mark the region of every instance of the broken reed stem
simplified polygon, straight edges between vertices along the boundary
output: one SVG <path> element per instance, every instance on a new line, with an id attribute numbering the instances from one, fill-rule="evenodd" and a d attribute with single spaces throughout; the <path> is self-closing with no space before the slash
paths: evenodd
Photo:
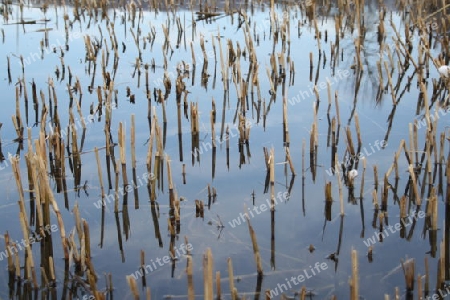
<path id="1" fill-rule="evenodd" d="M 128 187 L 128 182 L 126 168 L 126 154 L 125 135 L 125 131 L 123 127 L 123 123 L 121 121 L 119 124 L 118 136 L 119 144 L 120 160 L 122 167 L 122 171 L 123 183 L 124 187 Z"/>
<path id="2" fill-rule="evenodd" d="M 338 171 L 336 173 L 338 181 L 339 194 L 340 204 L 340 215 L 343 216 L 344 216 L 344 204 L 342 186 L 342 182 L 340 174 L 340 172 Z M 339 169 L 339 165 L 338 156 L 336 152 L 335 155 L 335 170 L 340 170 Z"/>
<path id="3" fill-rule="evenodd" d="M 339 128 L 341 124 L 340 115 L 339 108 L 338 97 L 338 93 L 339 92 L 335 91 L 335 99 L 336 113 L 338 124 L 338 128 Z"/>
<path id="4" fill-rule="evenodd" d="M 187 275 L 188 291 L 188 300 L 194 300 L 195 298 L 194 286 L 193 279 L 193 275 L 192 256 L 188 254 L 187 259 L 186 271 Z"/>
<path id="5" fill-rule="evenodd" d="M 355 157 L 355 151 L 354 149 L 352 137 L 350 127 L 347 126 L 346 129 L 347 145 L 349 152 L 351 155 L 351 157 Z"/>
<path id="6" fill-rule="evenodd" d="M 290 169 L 293 176 L 297 175 L 296 174 L 295 170 L 291 157 L 289 147 L 285 147 L 286 155 L 286 159 L 289 164 Z"/>
<path id="7" fill-rule="evenodd" d="M 374 190 L 376 190 L 377 192 L 378 188 L 378 169 L 377 165 L 375 165 L 373 166 L 374 178 Z"/>
<path id="8" fill-rule="evenodd" d="M 394 156 L 394 161 L 392 165 L 390 167 L 386 173 L 386 176 L 389 177 L 391 173 L 394 169 L 397 170 L 398 170 L 397 163 L 399 157 L 401 153 L 401 151 L 405 146 L 405 140 L 401 140 L 399 147 L 397 151 Z M 410 156 L 411 158 L 411 155 Z"/>
<path id="9" fill-rule="evenodd" d="M 196 134 L 194 133 L 198 133 L 199 129 L 199 125 L 198 110 L 198 103 L 195 103 L 191 102 L 190 108 L 191 126 L 191 133 Z"/>
<path id="10" fill-rule="evenodd" d="M 19 161 L 16 159 L 11 159 L 11 165 L 13 172 L 18 192 L 19 196 L 19 204 L 20 212 L 24 214 L 23 217 L 26 225 L 28 226 L 29 223 L 27 217 L 25 209 L 25 202 L 24 191 L 20 173 Z M 28 233 L 28 228 L 27 230 L 27 235 Z"/>
<path id="11" fill-rule="evenodd" d="M 151 170 L 152 161 L 153 153 L 153 146 L 155 137 L 156 127 L 156 120 L 155 117 L 152 121 L 152 123 L 150 131 L 150 138 L 148 144 L 147 159 L 146 157 L 147 171 L 150 172 Z M 148 186 L 150 186 L 151 182 L 152 181 L 148 181 Z"/>
<path id="12" fill-rule="evenodd" d="M 302 178 L 305 178 L 305 157 L 306 147 L 306 143 L 305 139 L 302 139 Z"/>
<path id="13" fill-rule="evenodd" d="M 196 60 L 194 48 L 193 43 L 193 42 L 192 40 L 190 44 L 191 48 L 192 64 L 194 67 L 196 64 Z"/>
<path id="14" fill-rule="evenodd" d="M 360 197 L 361 201 L 362 201 L 364 193 L 365 174 L 366 170 L 366 163 L 367 161 L 364 157 L 363 162 L 363 171 L 361 179 L 361 184 Z"/>
<path id="15" fill-rule="evenodd" d="M 221 271 L 216 271 L 215 275 L 216 281 L 216 291 L 217 299 L 221 299 L 222 298 L 221 293 L 220 272 Z"/>
<path id="16" fill-rule="evenodd" d="M 431 190 L 429 201 L 429 209 L 431 216 L 430 215 L 431 223 L 431 230 L 432 230 L 436 231 L 438 228 L 437 224 L 438 222 L 438 202 L 434 186 Z"/>
<path id="17" fill-rule="evenodd" d="M 135 135 L 136 137 L 135 130 L 135 114 L 132 114 L 131 117 L 131 158 L 132 168 L 135 169 L 136 169 L 136 159 L 135 142 Z"/>
<path id="18" fill-rule="evenodd" d="M 232 300 L 238 300 L 238 296 L 237 291 L 234 285 L 234 277 L 233 270 L 232 259 L 230 258 L 227 259 L 228 268 L 228 272 L 229 282 L 231 297 Z"/>
<path id="19" fill-rule="evenodd" d="M 105 194 L 104 189 L 102 174 L 102 170 L 100 160 L 98 149 L 97 147 L 94 148 L 97 164 L 98 173 L 100 186 L 101 192 L 101 196 L 103 205 L 105 204 L 104 201 Z"/>
<path id="20" fill-rule="evenodd" d="M 331 183 L 332 182 L 327 182 L 325 186 L 325 197 L 326 201 L 332 201 Z"/>
<path id="21" fill-rule="evenodd" d="M 274 84 L 272 78 L 270 74 L 271 72 L 269 68 L 267 66 L 266 69 L 266 74 L 267 74 L 270 85 L 270 91 L 272 95 L 276 94 Z"/>
<path id="22" fill-rule="evenodd" d="M 169 204 L 172 209 L 174 206 L 175 197 L 174 196 L 174 188 L 172 175 L 171 162 L 169 155 L 166 154 L 167 173 L 168 178 L 169 194 Z"/>
<path id="23" fill-rule="evenodd" d="M 318 107 L 318 103 L 314 103 L 313 106 L 313 116 L 314 116 L 310 134 L 310 154 L 313 153 L 315 153 L 315 149 L 317 148 L 318 144 L 318 127 L 317 123 L 318 119 L 317 116 L 318 110 L 317 112 Z"/>
<path id="24" fill-rule="evenodd" d="M 82 113 L 79 101 L 75 101 L 77 106 L 77 111 L 78 111 L 82 126 L 82 129 L 86 130 L 86 124 L 83 116 Z M 77 81 L 79 85 L 78 77 L 77 80 Z M 81 91 L 81 88 L 80 89 Z"/>
<path id="25" fill-rule="evenodd" d="M 79 238 L 79 241 L 80 245 L 84 234 L 84 232 L 81 225 L 81 219 L 79 211 L 79 207 L 78 202 L 75 202 L 72 212 L 74 216 L 75 222 L 75 226 L 78 238 Z"/>
<path id="26" fill-rule="evenodd" d="M 37 281 L 34 263 L 33 254 L 31 250 L 30 243 L 26 243 L 25 246 L 26 253 L 25 258 L 25 263 L 24 270 L 25 268 L 26 279 L 31 281 L 36 290 L 39 286 L 37 282 Z M 25 213 L 21 211 L 19 214 L 19 217 L 22 230 L 24 236 L 24 240 L 29 240 L 29 232 L 28 225 L 25 220 Z"/>
<path id="27" fill-rule="evenodd" d="M 355 128 L 357 133 L 358 147 L 361 147 L 362 143 L 362 141 L 361 137 L 360 128 L 359 117 L 357 113 L 355 113 Z"/>
<path id="28" fill-rule="evenodd" d="M 387 61 L 384 61 L 384 65 L 388 79 L 388 81 L 389 87 L 391 91 L 391 94 L 393 105 L 396 105 L 396 99 L 395 90 L 393 85 L 392 80 L 388 67 Z"/>
<path id="29" fill-rule="evenodd" d="M 418 189 L 416 177 L 415 171 L 413 165 L 409 165 L 408 169 L 410 174 L 412 187 L 414 193 L 415 199 L 415 204 L 419 206 L 421 205 L 421 200 L 420 195 Z"/>
<path id="30" fill-rule="evenodd" d="M 91 257 L 90 252 L 91 254 L 90 245 L 90 235 L 89 226 L 86 220 L 83 219 L 83 223 L 84 239 L 85 247 L 84 245 L 85 252 L 86 266 L 88 267 L 89 273 L 89 278 L 90 286 L 95 295 L 96 291 L 97 293 L 96 288 L 97 276 L 93 265 L 91 261 Z"/>
<path id="31" fill-rule="evenodd" d="M 274 211 L 275 207 L 275 172 L 274 168 L 275 168 L 274 155 L 274 151 L 273 147 L 270 151 L 269 161 L 270 163 L 270 183 L 271 203 L 271 211 Z"/>
<path id="32" fill-rule="evenodd" d="M 373 202 L 374 207 L 377 211 L 379 209 L 379 205 L 378 198 L 377 190 L 375 188 L 372 192 Z"/>
<path id="33" fill-rule="evenodd" d="M 359 300 L 359 282 L 358 267 L 358 263 L 357 252 L 354 248 L 351 253 L 352 269 L 351 288 L 351 300 Z"/>
<path id="34" fill-rule="evenodd" d="M 5 242 L 5 247 L 7 255 L 8 271 L 10 272 L 14 272 L 15 267 L 14 265 L 12 253 L 10 248 L 11 242 L 10 244 L 10 239 L 8 231 L 7 230 L 4 236 Z"/>
<path id="35" fill-rule="evenodd" d="M 438 261 L 439 265 L 438 269 L 439 274 L 438 275 L 437 286 L 440 287 L 445 286 L 445 276 L 446 270 L 445 263 L 446 265 L 445 258 L 445 247 L 444 240 L 441 240 L 439 247 L 440 249 L 440 255 Z"/>
<path id="36" fill-rule="evenodd" d="M 203 262 L 204 284 L 204 295 L 205 299 L 213 299 L 213 259 L 211 251 L 211 249 L 207 247 L 206 252 L 203 256 Z"/>
<path id="37" fill-rule="evenodd" d="M 115 168 L 115 175 L 114 194 L 114 213 L 118 213 L 119 211 L 119 176 L 120 172 L 119 168 L 120 162 L 118 158 L 115 163 L 116 167 Z"/>
<path id="38" fill-rule="evenodd" d="M 410 292 L 414 291 L 414 287 L 415 269 L 415 262 L 413 259 L 409 259 L 406 261 L 401 260 L 401 263 L 405 279 L 406 289 L 409 293 Z"/>
<path id="39" fill-rule="evenodd" d="M 405 219 L 407 216 L 407 200 L 406 195 L 403 195 L 400 199 L 399 207 L 400 213 L 400 221 Z"/>
<path id="40" fill-rule="evenodd" d="M 136 281 L 134 277 L 130 275 L 127 275 L 126 277 L 128 285 L 133 295 L 135 300 L 139 300 L 140 299 L 139 294 L 139 292 Z"/>
<path id="41" fill-rule="evenodd" d="M 214 98 L 213 101 L 213 108 L 210 113 L 211 132 L 211 137 L 212 147 L 215 148 L 216 148 L 216 142 L 215 125 L 214 127 L 216 112 L 215 113 L 214 102 Z"/>
<path id="42" fill-rule="evenodd" d="M 254 255 L 255 263 L 256 263 L 257 271 L 258 275 L 263 275 L 263 272 L 261 259 L 258 245 L 256 235 L 252 226 L 250 222 L 250 219 L 248 215 L 247 206 L 246 208 L 246 212 L 245 214 L 252 243 Z"/>
<path id="43" fill-rule="evenodd" d="M 288 147 L 290 143 L 290 139 L 288 126 L 287 113 L 287 96 L 283 97 L 283 125 L 284 133 L 283 131 L 284 142 L 287 147 Z"/>
<path id="44" fill-rule="evenodd" d="M 225 58 L 221 44 L 221 41 L 220 30 L 218 30 L 218 36 L 217 36 L 219 44 L 220 62 L 221 65 L 222 79 L 225 93 L 226 92 L 228 91 L 228 71 L 226 67 Z"/>

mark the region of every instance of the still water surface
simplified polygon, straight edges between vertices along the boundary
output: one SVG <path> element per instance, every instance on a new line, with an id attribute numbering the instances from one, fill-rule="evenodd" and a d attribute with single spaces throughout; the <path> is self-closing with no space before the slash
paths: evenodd
<path id="1" fill-rule="evenodd" d="M 106 70 L 113 74 L 113 58 L 106 20 L 85 13 L 71 25 L 66 38 L 64 14 L 74 21 L 74 7 L 50 6 L 45 13 L 37 2 L 23 5 L 23 20 L 38 20 L 36 24 L 13 24 L 20 20 L 19 5 L 10 5 L 11 15 L 1 22 L 4 38 L 0 47 L 2 106 L 0 111 L 2 151 L 5 156 L 16 154 L 15 131 L 10 117 L 15 114 L 16 82 L 22 79 L 20 55 L 24 61 L 26 88 L 30 94 L 32 81 L 44 95 L 48 105 L 49 81 L 53 79 L 58 100 L 58 111 L 63 127 L 69 124 L 69 66 L 73 84 L 78 79 L 82 89 L 81 109 L 86 125 L 81 161 L 81 189 L 77 190 L 73 175 L 68 167 L 66 174 L 69 208 L 65 210 L 63 193 L 54 193 L 61 211 L 67 233 L 74 228 L 73 205 L 78 202 L 81 217 L 88 221 L 90 228 L 92 261 L 98 276 L 97 289 L 102 290 L 106 286 L 104 274 L 112 273 L 115 299 L 133 299 L 125 280 L 127 275 L 136 274 L 140 266 L 140 251 L 144 250 L 147 267 L 146 281 L 155 300 L 170 296 L 187 299 L 186 248 L 192 251 L 195 294 L 203 294 L 202 257 L 208 247 L 212 250 L 215 271 L 220 271 L 224 298 L 230 299 L 227 259 L 232 258 L 237 291 L 262 300 L 263 294 L 255 296 L 255 291 L 280 290 L 293 297 L 304 285 L 322 300 L 335 295 L 340 299 L 349 299 L 350 290 L 348 280 L 351 275 L 351 249 L 358 251 L 361 296 L 367 299 L 380 299 L 385 294 L 393 295 L 396 286 L 405 294 L 403 274 L 399 266 L 401 259 L 415 258 L 417 273 L 425 274 L 424 258 L 429 257 L 431 280 L 434 286 L 438 254 L 430 253 L 432 246 L 423 230 L 426 218 L 417 218 L 414 226 L 406 223 L 406 237 L 394 225 L 399 222 L 399 206 L 390 192 L 387 207 L 390 229 L 381 243 L 376 238 L 372 193 L 374 182 L 373 166 L 377 165 L 380 186 L 402 139 L 409 140 L 408 124 L 421 119 L 424 112 L 415 110 L 419 92 L 414 79 L 396 108 L 391 128 L 388 133 L 392 103 L 390 92 L 386 91 L 377 101 L 378 79 L 377 6 L 370 1 L 365 6 L 366 33 L 363 60 L 364 71 L 361 78 L 356 78 L 354 39 L 357 33 L 343 30 L 338 57 L 331 57 L 331 44 L 335 42 L 334 8 L 324 16 L 318 8 L 317 20 L 322 39 L 317 40 L 315 29 L 298 6 L 275 5 L 275 15 L 289 17 L 289 57 L 295 67 L 295 81 L 285 84 L 290 152 L 297 176 L 292 177 L 286 162 L 283 134 L 283 84 L 278 85 L 274 102 L 266 69 L 271 70 L 270 57 L 282 52 L 282 40 L 274 44 L 270 23 L 270 4 L 262 4 L 246 10 L 257 59 L 261 98 L 267 110 L 258 112 L 258 90 L 248 96 L 245 116 L 250 133 L 249 143 L 239 152 L 237 89 L 232 80 L 233 68 L 229 68 L 229 93 L 225 98 L 218 39 L 226 57 L 228 42 L 241 49 L 240 65 L 242 80 L 248 80 L 249 56 L 243 24 L 237 13 L 194 22 L 197 16 L 184 6 L 169 12 L 143 8 L 141 20 L 133 22 L 123 7 L 108 10 L 108 18 L 114 25 L 120 59 L 114 77 L 115 96 L 113 101 L 111 131 L 115 144 L 120 121 L 127 132 L 127 169 L 131 179 L 130 127 L 131 114 L 135 114 L 138 209 L 132 189 L 128 195 L 128 205 L 123 205 L 123 191 L 119 190 L 121 212 L 116 219 L 113 201 L 107 201 L 102 227 L 101 191 L 94 148 L 99 147 L 107 199 L 113 199 L 114 189 L 108 189 L 105 159 L 104 115 L 90 115 L 90 105 L 99 103 L 95 87 L 104 85 L 100 61 L 108 46 L 111 53 Z M 170 233 L 166 224 L 170 214 L 167 172 L 165 168 L 163 187 L 157 190 L 157 208 L 152 211 L 146 183 L 149 177 L 146 164 L 150 128 L 146 95 L 144 65 L 155 63 L 148 73 L 152 107 L 162 128 L 163 108 L 153 97 L 153 89 L 161 89 L 163 93 L 164 59 L 167 63 L 166 75 L 173 83 L 165 105 L 167 123 L 164 128 L 164 153 L 170 157 L 174 187 L 183 200 L 180 205 L 180 229 L 175 238 L 176 261 L 169 260 Z M 344 186 L 345 217 L 340 218 L 338 180 L 331 170 L 331 148 L 327 142 L 329 131 L 327 81 L 331 90 L 331 118 L 336 117 L 335 92 L 338 96 L 341 125 L 337 154 L 343 162 L 346 149 L 345 127 L 349 126 L 356 144 L 355 114 L 358 115 L 363 140 L 358 157 L 367 159 L 363 199 L 359 198 L 363 165 L 360 160 L 354 186 L 355 199 L 350 198 L 350 189 Z M 18 218 L 18 195 L 10 161 L 4 160 L 0 172 L 0 227 L 3 235 L 7 230 L 12 239 L 20 241 L 23 236 Z M 184 79 L 188 92 L 187 103 L 198 102 L 200 132 L 199 150 L 191 152 L 191 119 L 182 115 L 179 136 L 175 83 L 178 68 L 184 62 L 191 65 Z M 270 194 L 265 190 L 266 169 L 263 147 L 275 152 L 275 214 L 269 212 Z M 53 233 L 57 298 L 62 297 L 64 266 L 59 231 Z M 264 273 L 263 281 L 258 283 L 252 245 L 244 215 L 247 207 L 257 237 Z M 32 139 L 39 138 L 41 102 L 37 119 L 31 103 L 27 121 L 22 95 L 19 109 L 26 126 L 31 127 Z M 310 133 L 314 118 L 313 106 L 317 105 L 317 158 L 314 177 L 311 168 L 309 150 Z M 98 55 L 96 75 L 92 77 L 93 64 L 86 60 L 85 36 L 104 44 Z M 0 263 L 0 298 L 9 298 L 7 264 L 5 258 Z M 401 154 L 397 194 L 401 196 L 408 182 L 408 164 Z M 333 201 L 330 221 L 325 218 L 324 185 L 331 181 Z M 390 10 L 388 16 L 403 33 L 403 14 Z M 139 30 L 141 55 L 140 78 L 135 68 L 139 52 L 133 37 Z M 448 122 L 446 111 L 441 109 L 437 132 L 444 132 Z M 24 155 L 28 146 L 24 143 L 25 149 L 19 152 L 22 180 L 27 183 Z M 210 114 L 213 98 L 216 104 L 215 136 L 212 136 Z M 204 218 L 196 217 L 195 204 L 197 199 L 205 202 Z M 229 128 L 229 166 L 224 136 L 221 132 L 222 123 Z M 165 39 L 162 26 L 169 28 L 170 49 L 163 56 Z M 72 296 L 78 300 L 89 294 L 89 290 L 79 286 Z M 208 184 L 218 192 L 214 202 L 208 207 Z M 373 261 L 367 259 L 368 239 L 374 239 Z M 205 69 L 200 44 L 203 37 L 209 65 Z M 76 129 L 81 137 L 81 119 L 74 107 Z M 419 145 L 423 145 L 426 128 L 418 128 Z M 6 57 L 10 58 L 12 83 L 8 83 Z M 439 195 L 439 224 L 443 223 L 442 195 Z M 177 19 L 186 30 L 178 41 Z M 439 79 L 435 68 L 431 65 L 429 77 Z M 40 254 L 38 244 L 33 244 L 36 263 Z M 46 37 L 44 29 L 48 30 L 48 47 L 40 48 Z M 310 78 L 310 52 L 313 56 L 313 78 Z M 302 161 L 302 141 L 307 144 L 303 166 Z M 399 69 L 394 69 L 391 75 L 397 84 Z M 143 39 L 156 32 L 153 44 Z M 192 67 L 191 41 L 197 63 Z M 407 79 L 400 81 L 400 91 L 406 89 Z M 135 97 L 135 104 L 127 96 L 127 87 Z M 314 86 L 315 78 L 320 101 L 316 101 Z M 213 157 L 212 138 L 216 140 L 216 153 Z M 387 29 L 387 41 L 393 36 L 392 30 Z M 410 67 L 405 77 L 416 75 Z M 318 42 L 323 52 L 319 62 Z M 183 164 L 186 168 L 185 183 L 182 174 Z M 286 78 L 288 82 L 290 69 L 287 63 Z M 437 47 L 431 51 L 435 56 L 440 52 Z M 140 277 L 137 282 L 143 296 Z M 53 214 L 51 224 L 58 224 Z M 328 259 L 334 253 L 338 260 Z M 308 251 L 311 244 L 316 251 Z M 443 237 L 439 230 L 437 240 Z"/>

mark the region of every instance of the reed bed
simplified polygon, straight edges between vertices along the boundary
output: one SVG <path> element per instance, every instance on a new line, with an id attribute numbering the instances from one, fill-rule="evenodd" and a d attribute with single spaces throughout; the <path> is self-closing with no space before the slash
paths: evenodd
<path id="1" fill-rule="evenodd" d="M 373 208 L 372 224 L 377 242 L 384 243 L 387 228 L 398 211 L 399 238 L 411 243 L 416 224 L 423 223 L 422 238 L 428 237 L 430 250 L 425 259 L 423 277 L 416 273 L 418 259 L 404 259 L 396 270 L 403 270 L 407 299 L 432 293 L 430 278 L 436 278 L 435 291 L 442 289 L 449 280 L 450 185 L 449 138 L 443 113 L 449 109 L 449 74 L 441 74 L 441 67 L 448 63 L 448 5 L 440 1 L 415 2 L 396 1 L 397 9 L 408 14 L 400 31 L 384 3 L 380 1 L 376 18 L 375 57 L 370 52 L 370 15 L 366 1 L 308 2 L 291 5 L 270 1 L 265 24 L 254 21 L 254 6 L 262 5 L 262 1 L 238 4 L 226 1 L 220 11 L 215 1 L 203 3 L 175 1 L 118 2 L 76 0 L 72 3 L 43 3 L 41 10 L 46 15 L 50 6 L 63 15 L 65 45 L 51 46 L 47 26 L 41 31 L 40 60 L 57 53 L 59 60 L 45 84 L 33 75 L 29 67 L 30 56 L 6 56 L 5 72 L 13 103 L 7 122 L 17 149 L 14 156 L 3 154 L 4 140 L 0 139 L 0 161 L 11 164 L 11 174 L 16 186 L 20 234 L 27 240 L 34 235 L 42 236 L 40 247 L 28 245 L 20 253 L 17 238 L 6 231 L 4 235 L 10 295 L 17 294 L 24 298 L 40 292 L 44 296 L 57 285 L 64 297 L 77 297 L 80 290 L 99 299 L 114 298 L 114 287 L 128 285 L 131 297 L 149 299 L 156 286 L 145 270 L 149 251 L 140 247 L 138 266 L 143 275 L 141 281 L 130 275 L 113 280 L 109 272 L 101 282 L 95 254 L 104 247 L 107 217 L 114 214 L 120 260 L 125 263 L 136 221 L 128 210 L 129 193 L 133 191 L 135 211 L 149 206 L 157 247 L 168 247 L 172 278 L 181 260 L 185 260 L 186 291 L 185 299 L 244 298 L 249 288 L 236 284 L 241 277 L 234 274 L 232 255 L 226 260 L 226 271 L 214 268 L 212 244 L 195 251 L 199 256 L 187 251 L 182 257 L 176 253 L 180 235 L 185 229 L 198 242 L 200 229 L 194 227 L 217 215 L 218 240 L 229 228 L 214 211 L 222 204 L 233 210 L 235 202 L 227 196 L 218 200 L 216 185 L 225 172 L 252 167 L 259 163 L 266 168 L 264 191 L 270 200 L 270 250 L 265 239 L 258 243 L 248 208 L 242 221 L 247 223 L 250 239 L 236 244 L 245 245 L 245 257 L 254 256 L 256 271 L 247 277 L 256 278 L 255 300 L 264 291 L 265 299 L 271 298 L 271 287 L 263 284 L 263 273 L 270 281 L 276 272 L 262 271 L 265 264 L 276 270 L 275 259 L 283 252 L 275 247 L 276 219 L 284 217 L 277 208 L 280 203 L 277 192 L 288 194 L 285 205 L 301 205 L 304 217 L 312 200 L 309 185 L 324 183 L 325 202 L 323 235 L 328 222 L 334 222 L 333 201 L 339 196 L 339 226 L 337 250 L 328 256 L 337 269 L 344 238 L 344 220 L 354 223 L 352 205 L 359 205 L 362 225 L 360 238 L 366 238 L 365 213 Z M 372 79 L 376 105 L 391 105 L 381 147 L 372 145 L 365 134 L 367 120 L 377 123 L 359 109 L 367 91 L 367 78 Z M 361 249 L 352 249 L 349 288 L 350 300 L 366 295 L 366 274 L 359 274 L 362 262 Z M 98 30 L 86 31 L 81 38 L 85 79 L 66 54 L 70 54 L 71 30 L 79 25 L 86 29 L 95 24 Z M 4 24 L 22 26 L 48 24 L 48 19 L 28 21 L 24 16 L 24 3 L 15 3 L 17 16 L 10 14 L 12 2 L 0 4 Z M 259 146 L 256 136 L 268 130 L 276 112 L 280 111 L 281 139 L 270 138 L 263 146 L 263 155 L 252 159 L 250 147 Z M 309 82 L 308 91 L 301 90 L 298 99 L 307 92 L 312 105 L 307 133 L 299 131 L 299 118 L 304 121 L 303 106 L 291 96 L 300 81 Z M 210 162 L 200 158 L 210 156 L 211 170 L 204 189 L 184 204 L 185 186 L 203 181 L 194 173 Z M 407 121 L 407 134 L 398 139 L 391 135 L 408 100 L 416 109 L 415 118 Z M 308 29 L 314 40 L 314 48 L 299 54 L 291 46 Z M 92 188 L 99 198 L 98 214 L 83 207 L 82 191 L 88 197 Z M 144 18 L 146 10 L 156 15 L 164 11 L 166 20 L 158 26 Z M 301 197 L 296 196 L 295 169 L 301 158 Z M 239 39 L 226 35 L 227 27 L 215 26 L 225 17 Z M 313 294 L 300 284 L 292 294 L 302 299 Z M 101 144 L 92 136 L 94 121 L 102 125 Z M 90 187 L 87 177 L 92 162 L 98 187 Z M 85 219 L 92 213 L 100 219 L 99 249 L 95 248 L 97 227 L 94 218 Z M 351 94 L 339 94 L 338 85 L 351 80 Z M 194 277 L 200 274 L 195 265 L 203 267 L 203 286 L 194 285 Z M 334 22 L 334 36 L 322 27 L 325 18 Z M 379 254 L 370 245 L 367 256 L 370 263 L 376 262 Z M 142 126 L 139 109 L 145 101 L 147 129 Z M 132 64 L 129 78 L 123 83 L 123 63 Z M 178 157 L 172 159 L 166 146 L 177 143 Z M 197 31 L 203 25 L 218 28 L 207 36 Z M 430 274 L 428 258 L 437 260 L 436 276 Z M 351 74 L 332 83 L 327 71 L 335 78 L 344 69 Z M 180 60 L 177 53 L 184 48 L 190 61 Z M 416 85 L 417 99 L 404 100 Z M 184 147 L 185 133 L 191 134 L 191 148 Z M 260 204 L 254 188 L 251 195 L 253 207 Z M 144 180 L 137 175 L 142 166 L 148 171 Z M 175 117 L 177 141 L 173 142 L 171 136 Z M 185 151 L 191 151 L 191 165 L 185 163 Z M 264 42 L 268 50 L 264 57 L 258 48 Z M 309 135 L 309 162 L 306 154 L 306 135 Z M 202 63 L 200 80 L 198 84 L 197 63 Z M 373 153 L 362 158 L 361 154 L 370 147 Z M 132 38 L 122 40 L 122 30 Z M 324 113 L 322 96 L 328 97 Z M 45 234 L 46 227 L 59 234 Z M 3 43 L 9 37 L 2 28 Z M 284 181 L 278 167 L 284 165 Z M 445 223 L 441 234 L 439 223 L 443 218 Z M 398 288 L 392 291 L 398 300 L 400 292 Z M 29 109 L 34 112 L 34 125 L 29 114 Z M 298 61 L 306 62 L 306 68 L 299 67 Z M 351 38 L 350 51 L 344 42 Z M 235 191 L 234 182 L 225 188 Z M 58 209 L 63 198 L 65 211 Z M 212 98 L 208 93 L 210 88 L 216 92 Z M 147 186 L 147 195 L 138 189 Z M 110 201 L 114 201 L 114 210 L 109 210 Z M 70 212 L 75 220 L 66 220 Z M 296 235 L 302 230 L 291 228 Z M 146 150 L 142 158 L 142 143 Z"/>

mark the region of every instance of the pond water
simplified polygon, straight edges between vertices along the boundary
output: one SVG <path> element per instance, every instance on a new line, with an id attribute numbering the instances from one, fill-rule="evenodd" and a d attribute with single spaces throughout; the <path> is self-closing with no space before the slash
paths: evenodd
<path id="1" fill-rule="evenodd" d="M 448 81 L 437 72 L 440 55 L 445 52 L 435 18 L 428 18 L 433 43 L 428 52 L 420 48 L 429 34 L 413 27 L 415 15 L 390 3 L 370 1 L 361 4 L 363 35 L 358 27 L 358 5 L 304 1 L 297 3 L 168 3 L 142 2 L 113 3 L 85 1 L 47 4 L 42 2 L 2 3 L 1 79 L 2 105 L 0 112 L 2 162 L 0 166 L 0 225 L 2 240 L 19 243 L 29 234 L 37 279 L 37 295 L 25 270 L 8 272 L 8 252 L 0 252 L 0 298 L 45 297 L 91 300 L 95 291 L 111 299 L 135 299 L 127 279 L 135 282 L 142 299 L 150 287 L 152 299 L 189 299 L 188 288 L 191 284 L 196 299 L 205 299 L 204 265 L 210 248 L 213 259 L 212 276 L 219 272 L 223 299 L 231 299 L 229 261 L 233 265 L 234 285 L 239 295 L 264 300 L 266 291 L 275 299 L 298 296 L 303 286 L 317 299 L 355 299 L 348 282 L 352 275 L 352 250 L 357 250 L 359 295 L 366 299 L 379 299 L 387 294 L 409 299 L 421 291 L 432 295 L 450 276 L 446 209 L 449 202 L 448 183 Z M 29 186 L 30 167 L 25 154 L 32 155 L 40 144 L 46 173 L 38 169 L 39 186 L 43 191 L 48 177 L 50 189 L 40 196 L 43 203 L 54 198 L 59 210 L 51 207 L 45 242 L 31 241 L 31 232 L 38 232 L 36 190 Z M 93 265 L 80 267 L 77 257 L 85 248 L 76 227 L 76 210 L 89 227 L 90 253 L 85 259 Z M 412 259 L 415 263 L 414 278 L 420 278 L 412 292 L 408 291 L 401 265 L 402 259 L 409 267 Z M 256 236 L 263 277 L 258 275 L 248 220 Z M 52 141 L 63 141 L 65 169 L 57 160 Z M 384 52 L 379 52 L 380 11 L 385 11 Z M 397 29 L 402 43 L 411 42 L 410 59 L 404 54 L 407 48 L 395 42 Z M 50 255 L 53 259 L 54 278 L 43 271 Z M 14 257 L 24 267 L 26 257 L 24 244 Z M 20 202 L 24 202 L 28 224 L 21 223 Z M 325 184 L 330 183 L 332 202 L 325 199 Z M 15 176 L 14 159 L 19 167 L 22 187 Z M 14 121 L 24 130 L 20 144 Z M 65 260 L 64 243 L 72 246 Z M 187 265 L 192 264 L 192 278 L 187 275 Z M 197 211 L 199 202 L 204 203 L 204 212 Z M 146 272 L 142 277 L 142 252 Z M 359 174 L 352 179 L 350 169 Z M 123 130 L 124 144 L 119 139 Z"/>

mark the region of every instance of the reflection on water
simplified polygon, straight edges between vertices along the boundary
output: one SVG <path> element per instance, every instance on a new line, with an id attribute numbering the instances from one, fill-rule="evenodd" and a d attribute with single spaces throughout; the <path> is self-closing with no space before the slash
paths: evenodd
<path id="1" fill-rule="evenodd" d="M 438 77 L 437 68 L 447 61 L 446 40 L 438 19 L 446 13 L 444 9 L 425 16 L 418 13 L 431 7 L 382 5 L 375 1 L 274 3 L 205 3 L 76 1 L 68 4 L 2 2 L 3 105 L 0 114 L 0 184 L 3 195 L 0 212 L 5 246 L 0 261 L 5 276 L 0 276 L 0 297 L 19 298 L 27 296 L 80 299 L 106 298 L 137 299 L 151 294 L 153 298 L 211 299 L 219 294 L 228 300 L 246 295 L 256 299 L 290 297 L 373 299 L 397 293 L 408 299 L 445 290 L 449 274 L 448 204 L 448 80 Z"/>

